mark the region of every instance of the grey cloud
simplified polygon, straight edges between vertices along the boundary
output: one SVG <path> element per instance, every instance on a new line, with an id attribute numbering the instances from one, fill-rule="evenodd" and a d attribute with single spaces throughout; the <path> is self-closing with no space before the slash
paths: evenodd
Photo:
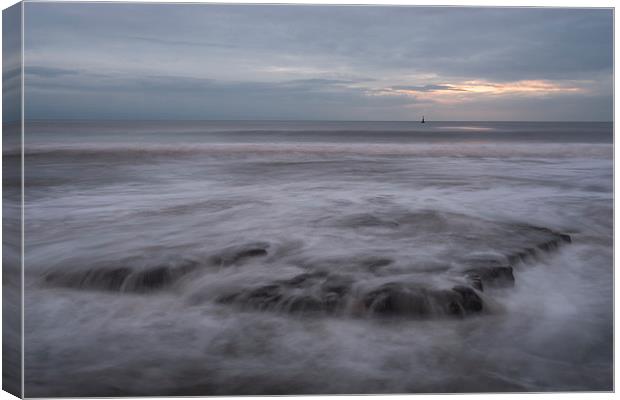
<path id="1" fill-rule="evenodd" d="M 213 43 L 201 41 L 181 40 L 172 40 L 164 38 L 147 37 L 135 36 L 126 36 L 124 37 L 120 37 L 120 39 L 126 39 L 139 41 L 161 45 L 168 46 L 181 46 L 204 47 L 229 48 L 235 48 L 238 47 L 230 44 Z"/>
<path id="2" fill-rule="evenodd" d="M 289 84 L 306 85 L 343 85 L 363 82 L 366 80 L 352 80 L 332 79 L 328 79 L 314 78 L 312 79 L 300 79 L 288 81 Z"/>
<path id="3" fill-rule="evenodd" d="M 455 91 L 465 91 L 456 87 L 444 85 L 429 85 L 419 86 L 399 85 L 396 86 L 392 86 L 391 89 L 396 90 L 404 90 L 418 92 L 430 92 L 442 90 Z"/>
<path id="4" fill-rule="evenodd" d="M 70 109 L 81 95 L 97 102 L 93 89 L 112 97 L 150 95 L 154 99 L 139 99 L 144 113 L 153 102 L 153 114 L 161 115 L 154 98 L 178 99 L 184 93 L 196 102 L 204 103 L 200 96 L 220 96 L 234 109 L 234 98 L 245 104 L 236 112 L 232 109 L 226 112 L 238 118 L 249 118 L 262 108 L 270 115 L 299 115 L 301 111 L 291 110 L 291 104 L 306 104 L 314 100 L 311 117 L 326 118 L 337 114 L 348 120 L 356 115 L 373 115 L 375 119 L 406 115 L 417 101 L 414 97 L 379 96 L 381 87 L 421 92 L 458 89 L 445 85 L 470 80 L 503 81 L 536 80 L 587 81 L 592 95 L 607 99 L 612 91 L 606 85 L 613 73 L 613 12 L 609 9 L 371 7 L 100 3 L 26 3 L 26 58 L 29 63 L 27 85 L 32 85 L 35 97 L 56 89 L 57 100 L 53 110 Z M 167 113 L 186 116 L 194 107 L 179 101 L 167 103 L 171 109 Z M 588 111 L 593 98 L 576 93 L 570 101 Z M 527 119 L 531 112 L 524 105 L 512 119 Z M 42 99 L 33 99 L 42 113 L 45 107 Z M 558 111 L 568 97 L 556 98 Z M 477 111 L 476 118 L 485 119 L 483 111 Z M 249 105 L 249 101 L 273 103 Z M 466 109 L 475 110 L 474 105 L 463 105 Z M 62 105 L 64 98 L 74 102 Z"/>
<path id="5" fill-rule="evenodd" d="M 260 119 L 270 118 L 285 119 L 295 116 L 306 119 L 320 119 L 327 111 L 336 118 L 344 119 L 364 108 L 388 108 L 414 104 L 416 100 L 409 96 L 374 96 L 364 89 L 342 85 L 350 81 L 328 80 L 301 80 L 270 82 L 237 81 L 227 82 L 180 76 L 137 76 L 125 75 L 93 76 L 87 73 L 80 73 L 51 78 L 39 76 L 29 80 L 29 95 L 26 99 L 27 110 L 31 118 L 68 118 L 77 111 L 85 118 L 146 118 L 178 117 L 198 119 L 211 118 L 230 118 L 237 113 Z M 316 116 L 303 116 L 312 109 Z M 53 98 L 53 108 L 46 103 Z"/>
<path id="6" fill-rule="evenodd" d="M 25 68 L 25 73 L 28 75 L 33 75 L 43 77 L 51 77 L 49 78 L 57 77 L 65 75 L 74 75 L 80 73 L 76 70 L 61 68 L 57 68 L 41 66 L 29 66 Z"/>

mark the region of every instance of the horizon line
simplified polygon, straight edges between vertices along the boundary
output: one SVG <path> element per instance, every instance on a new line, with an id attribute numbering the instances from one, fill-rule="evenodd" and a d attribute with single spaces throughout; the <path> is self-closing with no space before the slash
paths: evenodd
<path id="1" fill-rule="evenodd" d="M 178 119 L 174 118 L 166 119 L 159 118 L 155 119 L 146 119 L 142 118 L 134 119 L 122 118 L 116 119 L 106 118 L 102 119 L 94 118 L 35 118 L 9 121 L 3 121 L 3 124 L 12 124 L 21 122 L 25 123 L 32 122 L 125 122 L 348 122 L 365 123 L 388 122 L 417 123 L 421 123 L 419 119 L 413 120 L 364 120 L 308 119 L 193 119 Z M 516 122 L 529 123 L 533 122 L 542 123 L 569 123 L 573 122 L 578 123 L 594 122 L 601 123 L 613 123 L 615 120 L 477 120 L 443 120 L 425 120 L 425 123 L 465 122 L 469 123 L 474 122 Z"/>

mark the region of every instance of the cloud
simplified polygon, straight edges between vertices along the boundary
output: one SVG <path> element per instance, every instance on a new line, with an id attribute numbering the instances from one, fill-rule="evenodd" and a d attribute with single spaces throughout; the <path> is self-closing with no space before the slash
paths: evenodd
<path id="1" fill-rule="evenodd" d="M 538 97 L 548 97 L 553 96 L 554 101 L 562 101 L 560 96 L 588 94 L 586 87 L 588 82 L 574 82 L 535 80 L 525 80 L 512 82 L 470 81 L 443 84 L 420 86 L 394 86 L 380 91 L 382 95 L 389 96 L 393 95 L 400 96 L 404 95 L 414 97 L 419 101 L 425 101 L 439 105 L 452 104 L 465 105 L 482 101 L 486 99 L 508 98 L 514 100 L 520 97 L 526 97 L 530 99 Z"/>
<path id="2" fill-rule="evenodd" d="M 363 88 L 355 87 L 357 81 L 320 79 L 292 80 L 273 82 L 243 81 L 221 81 L 210 79 L 168 75 L 150 75 L 144 76 L 114 73 L 103 75 L 80 71 L 69 71 L 63 74 L 36 74 L 26 79 L 29 95 L 26 99 L 27 117 L 34 119 L 45 118 L 69 118 L 76 113 L 88 119 L 107 118 L 128 118 L 147 119 L 151 118 L 228 119 L 241 115 L 259 119 L 320 119 L 327 113 L 334 119 L 345 119 L 352 115 L 362 118 L 369 109 L 395 109 L 390 112 L 397 116 L 403 106 L 414 104 L 416 100 L 408 96 L 376 97 Z"/>
<path id="3" fill-rule="evenodd" d="M 450 85 L 445 85 L 433 84 L 435 85 L 413 86 L 403 85 L 393 86 L 388 89 L 395 91 L 416 92 L 425 92 L 448 91 L 465 91 L 465 89 Z"/>
<path id="4" fill-rule="evenodd" d="M 53 78 L 65 75 L 74 75 L 79 73 L 78 71 L 64 68 L 59 68 L 40 66 L 29 66 L 25 68 L 25 72 L 27 75 L 31 75 L 43 77 L 49 77 Z"/>
<path id="5" fill-rule="evenodd" d="M 522 8 L 388 7 L 180 4 L 74 3 L 26 3 L 26 84 L 37 114 L 51 116 L 58 112 L 66 118 L 113 117 L 111 100 L 130 108 L 120 114 L 145 118 L 167 115 L 188 118 L 223 115 L 241 119 L 269 117 L 315 119 L 341 118 L 346 119 L 417 119 L 414 113 L 443 114 L 455 103 L 470 111 L 471 119 L 486 119 L 485 110 L 477 105 L 493 106 L 487 100 L 502 97 L 502 102 L 519 102 L 521 98 L 552 97 L 554 109 L 561 110 L 561 104 L 582 104 L 582 110 L 592 110 L 593 99 L 612 98 L 613 14 L 611 9 Z M 540 111 L 522 104 L 510 119 L 529 119 Z M 212 99 L 219 95 L 226 110 Z M 572 118 L 574 113 L 567 111 L 563 118 Z M 124 101 L 123 95 L 138 102 Z M 51 96 L 52 89 L 56 96 L 52 104 Z"/>
<path id="6" fill-rule="evenodd" d="M 172 40 L 164 38 L 151 37 L 133 36 L 118 37 L 120 39 L 140 41 L 154 44 L 158 45 L 169 46 L 183 46 L 204 47 L 227 48 L 236 48 L 237 46 L 231 44 L 213 43 L 201 41 L 181 40 Z"/>

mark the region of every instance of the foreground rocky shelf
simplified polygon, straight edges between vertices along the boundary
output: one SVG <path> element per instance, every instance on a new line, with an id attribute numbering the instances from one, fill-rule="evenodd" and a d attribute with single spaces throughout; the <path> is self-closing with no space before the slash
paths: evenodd
<path id="1" fill-rule="evenodd" d="M 148 265 L 148 260 L 126 260 L 115 266 L 97 265 L 87 268 L 52 269 L 43 276 L 43 283 L 50 287 L 143 294 L 172 289 L 209 273 L 208 279 L 216 279 L 219 271 L 235 268 L 239 269 L 290 262 L 306 272 L 292 276 L 274 279 L 280 275 L 276 268 L 271 276 L 267 273 L 257 280 L 224 286 L 213 291 L 205 290 L 188 295 L 189 301 L 196 305 L 208 302 L 246 310 L 309 314 L 341 314 L 355 316 L 373 315 L 424 318 L 435 316 L 466 316 L 483 312 L 486 307 L 483 292 L 512 287 L 515 283 L 515 265 L 530 263 L 572 241 L 569 235 L 541 227 L 519 224 L 499 223 L 477 220 L 460 215 L 448 215 L 435 212 L 418 213 L 416 217 L 401 218 L 397 224 L 378 223 L 379 217 L 360 219 L 371 223 L 359 224 L 360 216 L 342 218 L 335 220 L 338 229 L 349 229 L 341 223 L 356 220 L 355 229 L 383 229 L 372 234 L 389 235 L 399 230 L 409 229 L 411 237 L 444 241 L 459 249 L 469 249 L 478 243 L 488 244 L 494 250 L 493 254 L 473 251 L 464 257 L 456 256 L 443 266 L 434 266 L 428 276 L 419 273 L 425 269 L 417 266 L 402 267 L 393 259 L 382 255 L 372 256 L 353 256 L 346 260 L 318 259 L 313 262 L 280 260 L 281 254 L 276 245 L 266 242 L 254 242 L 226 247 L 203 258 L 174 258 L 154 266 Z M 423 236 L 425 231 L 432 234 Z"/>

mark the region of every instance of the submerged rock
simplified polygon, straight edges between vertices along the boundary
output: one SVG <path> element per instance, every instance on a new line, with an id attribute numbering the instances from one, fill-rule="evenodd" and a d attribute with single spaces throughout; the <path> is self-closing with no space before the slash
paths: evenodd
<path id="1" fill-rule="evenodd" d="M 483 311 L 483 301 L 473 288 L 462 286 L 456 286 L 450 290 L 421 287 L 417 285 L 413 286 L 394 282 L 385 284 L 378 288 L 367 293 L 362 300 L 367 311 L 371 314 L 375 314 L 391 316 L 418 317 L 416 318 L 446 315 L 463 316 Z"/>
<path id="2" fill-rule="evenodd" d="M 362 262 L 360 263 L 372 272 L 377 272 L 381 268 L 392 264 L 393 260 L 388 258 L 378 257 L 371 257 L 360 261 Z"/>
<path id="3" fill-rule="evenodd" d="M 383 218 L 379 216 L 367 213 L 361 213 L 357 214 L 352 214 L 329 221 L 335 226 L 345 228 L 396 228 L 400 225 L 397 221 L 390 219 Z"/>
<path id="4" fill-rule="evenodd" d="M 455 303 L 451 303 L 451 309 L 453 312 L 453 314 L 461 315 L 480 312 L 483 310 L 483 302 L 479 295 L 475 292 L 472 288 L 464 286 L 455 286 L 452 290 L 460 295 L 460 301 Z"/>
<path id="5" fill-rule="evenodd" d="M 515 285 L 515 280 L 512 266 L 481 266 L 479 267 L 471 268 L 465 271 L 466 276 L 468 279 L 476 289 L 481 290 L 485 287 L 511 287 Z"/>
<path id="6" fill-rule="evenodd" d="M 400 315 L 423 316 L 429 314 L 431 307 L 428 300 L 428 295 L 424 289 L 411 289 L 399 283 L 387 283 L 378 288 L 371 291 L 364 296 L 363 303 L 367 311 L 372 314 L 393 315 Z"/>
<path id="7" fill-rule="evenodd" d="M 284 306 L 285 311 L 294 313 L 299 312 L 313 312 L 326 311 L 323 301 L 313 296 L 307 295 L 300 295 L 302 296 L 293 297 L 288 300 Z"/>
<path id="8" fill-rule="evenodd" d="M 267 250 L 269 247 L 269 243 L 263 242 L 257 242 L 240 245 L 230 246 L 211 258 L 212 263 L 221 266 L 227 266 L 242 262 L 249 258 L 264 256 L 268 254 Z"/>
<path id="9" fill-rule="evenodd" d="M 257 288 L 251 291 L 246 295 L 244 300 L 246 304 L 258 309 L 264 310 L 265 309 L 273 308 L 279 303 L 283 296 L 280 289 L 280 286 L 276 285 L 266 285 Z M 237 294 L 233 299 L 236 301 L 240 299 L 241 294 Z"/>
<path id="10" fill-rule="evenodd" d="M 51 271 L 44 276 L 44 282 L 49 285 L 77 289 L 101 290 L 142 293 L 162 289 L 168 287 L 181 277 L 195 270 L 200 266 L 196 261 L 184 260 L 180 262 L 175 262 L 148 268 L 140 267 L 98 267 L 82 270 L 58 271 Z"/>
<path id="11" fill-rule="evenodd" d="M 116 268 L 105 268 L 93 269 L 85 271 L 74 271 L 76 272 L 62 271 L 52 272 L 46 275 L 44 279 L 46 283 L 56 286 L 60 286 L 72 288 L 83 288 L 119 291 L 128 277 L 132 272 L 131 268 L 123 267 Z"/>
<path id="12" fill-rule="evenodd" d="M 236 305 L 242 308 L 288 312 L 333 312 L 342 307 L 345 300 L 345 296 L 350 290 L 351 281 L 337 276 L 329 276 L 324 272 L 304 273 L 289 279 L 275 281 L 271 283 L 256 287 L 242 288 L 235 292 L 219 296 L 215 301 L 219 303 Z"/>
<path id="13" fill-rule="evenodd" d="M 248 284 L 218 295 L 202 293 L 202 299 L 243 309 L 300 314 L 339 313 L 355 316 L 391 316 L 409 318 L 429 318 L 445 316 L 467 316 L 482 312 L 486 308 L 481 293 L 485 288 L 502 288 L 514 286 L 515 280 L 513 266 L 519 263 L 528 262 L 573 240 L 569 236 L 546 228 L 475 220 L 460 216 L 432 212 L 412 214 L 398 222 L 399 231 L 412 228 L 430 231 L 431 235 L 417 237 L 417 246 L 434 246 L 443 239 L 462 241 L 435 259 L 429 258 L 431 262 L 441 263 L 445 268 L 425 268 L 427 260 L 422 260 L 419 265 L 411 264 L 404 254 L 391 254 L 382 250 L 376 255 L 365 253 L 349 257 L 329 258 L 311 257 L 291 264 L 305 266 L 301 273 Z M 268 252 L 269 242 L 250 242 L 224 248 L 202 262 L 184 258 L 148 266 L 134 260 L 118 266 L 97 266 L 83 270 L 75 269 L 51 271 L 43 277 L 46 284 L 60 287 L 138 293 L 145 293 L 170 288 L 187 275 L 203 268 L 219 272 L 218 266 L 239 266 L 239 271 L 254 267 L 250 260 L 269 256 L 269 262 L 276 258 L 277 252 Z M 392 226 L 389 220 L 366 214 L 356 214 L 343 218 L 353 226 Z M 477 242 L 476 223 L 485 228 L 485 249 L 472 251 L 473 257 L 459 257 Z M 455 273 L 466 280 L 467 285 L 444 286 L 454 278 Z M 450 275 L 443 281 L 429 278 L 429 273 Z M 509 228 L 515 229 L 510 236 L 495 234 Z M 393 235 L 392 231 L 378 231 L 371 234 Z"/>
<path id="14" fill-rule="evenodd" d="M 282 285 L 294 287 L 302 287 L 310 285 L 315 284 L 317 279 L 323 278 L 327 276 L 327 273 L 322 271 L 316 271 L 318 272 L 307 273 L 303 273 L 289 279 L 278 281 Z"/>
<path id="15" fill-rule="evenodd" d="M 43 279 L 45 284 L 69 288 L 143 293 L 168 288 L 182 277 L 208 264 L 189 259 L 180 259 L 166 262 L 152 266 L 144 266 L 144 261 L 128 260 L 126 265 L 115 267 L 103 265 L 84 269 L 56 270 L 51 271 L 44 275 Z M 255 242 L 242 245 L 227 247 L 211 259 L 211 264 L 226 266 L 240 263 L 249 258 L 266 256 L 269 244 L 265 242 Z"/>
<path id="16" fill-rule="evenodd" d="M 560 239 L 565 242 L 568 243 L 572 243 L 572 237 L 570 235 L 566 234 L 559 234 Z"/>

